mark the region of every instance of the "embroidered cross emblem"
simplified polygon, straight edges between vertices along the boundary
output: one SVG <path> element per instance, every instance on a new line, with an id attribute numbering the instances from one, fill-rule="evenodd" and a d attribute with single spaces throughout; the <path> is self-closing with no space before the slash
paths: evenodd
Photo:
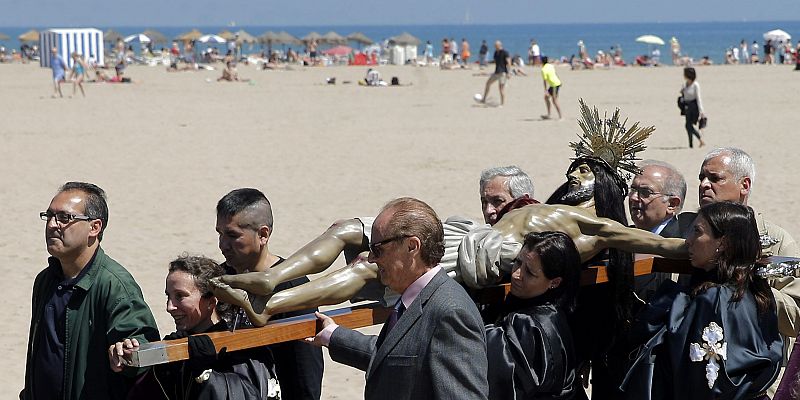
<path id="1" fill-rule="evenodd" d="M 708 326 L 703 329 L 702 338 L 705 342 L 701 344 L 695 343 L 690 343 L 689 356 L 692 362 L 700 362 L 704 360 L 708 360 L 706 367 L 706 377 L 708 381 L 708 387 L 712 389 L 718 376 L 718 372 L 720 368 L 718 362 L 720 359 L 727 360 L 727 343 L 723 342 L 723 329 L 715 322 L 711 322 Z"/>

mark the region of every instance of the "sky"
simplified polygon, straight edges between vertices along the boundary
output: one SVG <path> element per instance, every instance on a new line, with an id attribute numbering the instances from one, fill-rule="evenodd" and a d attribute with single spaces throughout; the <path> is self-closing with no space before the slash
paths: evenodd
<path id="1" fill-rule="evenodd" d="M 751 21 L 800 21 L 800 0 L 772 0 L 765 2 L 750 0 L 609 0 L 391 0 L 130 0 L 126 1 L 106 0 L 0 0 L 0 27 L 68 27 L 87 26 L 110 27 L 139 26 L 222 26 L 234 23 L 239 26 L 301 26 L 356 25 L 503 24 L 659 22 Z"/>

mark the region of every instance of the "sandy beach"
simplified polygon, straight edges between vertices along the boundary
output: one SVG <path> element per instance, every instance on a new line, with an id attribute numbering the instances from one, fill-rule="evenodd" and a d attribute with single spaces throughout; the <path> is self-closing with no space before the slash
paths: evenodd
<path id="1" fill-rule="evenodd" d="M 46 264 L 42 222 L 36 213 L 45 210 L 56 189 L 68 179 L 94 182 L 109 193 L 110 220 L 102 245 L 107 253 L 129 269 L 142 287 L 163 335 L 175 328 L 164 308 L 164 280 L 168 261 L 184 252 L 203 254 L 222 262 L 214 230 L 216 201 L 233 188 L 254 187 L 264 191 L 273 204 L 275 227 L 270 243 L 272 252 L 287 256 L 323 231 L 336 219 L 374 214 L 386 201 L 399 196 L 413 196 L 428 202 L 441 216 L 464 215 L 479 219 L 478 177 L 481 170 L 491 166 L 516 164 L 533 176 L 537 198 L 544 200 L 562 182 L 571 155 L 568 143 L 577 139 L 578 98 L 610 113 L 619 106 L 625 118 L 658 128 L 640 157 L 670 161 L 684 173 L 688 184 L 686 211 L 697 207 L 697 174 L 706 150 L 718 146 L 738 146 L 752 154 L 758 170 L 750 205 L 800 238 L 800 215 L 794 207 L 800 187 L 784 184 L 794 181 L 793 163 L 796 157 L 797 95 L 800 91 L 800 73 L 787 66 L 752 65 L 699 67 L 697 71 L 709 124 L 704 137 L 708 147 L 690 149 L 675 101 L 682 82 L 682 69 L 672 67 L 574 71 L 560 67 L 563 121 L 542 121 L 539 116 L 545 112 L 539 68 L 526 67 L 529 76 L 511 78 L 504 108 L 476 105 L 472 95 L 482 92 L 487 76 L 477 69 L 444 71 L 434 68 L 391 66 L 378 68 L 386 81 L 396 75 L 404 86 L 379 88 L 357 86 L 367 67 L 297 67 L 289 71 L 263 71 L 241 64 L 238 73 L 250 83 L 217 83 L 218 71 L 167 73 L 163 67 L 129 67 L 133 84 L 86 84 L 86 98 L 52 99 L 51 71 L 34 65 L 0 64 L 0 172 L 4 184 L 0 201 L 7 206 L 0 236 L 0 273 L 8 280 L 2 302 L 8 312 L 0 341 L 0 357 L 7 362 L 0 370 L 0 383 L 14 399 L 23 382 L 33 279 Z M 324 399 L 354 399 L 363 393 L 364 373 L 326 359 L 323 393 Z M 490 92 L 489 103 L 500 102 L 496 86 Z M 336 77 L 336 86 L 324 83 L 328 77 Z M 65 94 L 72 92 L 71 84 L 64 86 Z"/>

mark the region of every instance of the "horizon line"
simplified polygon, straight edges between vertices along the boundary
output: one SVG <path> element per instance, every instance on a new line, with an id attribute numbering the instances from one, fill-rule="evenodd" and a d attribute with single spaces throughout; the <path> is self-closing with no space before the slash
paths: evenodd
<path id="1" fill-rule="evenodd" d="M 587 22 L 573 22 L 543 23 L 539 22 L 523 23 L 418 23 L 392 24 L 345 24 L 337 23 L 329 24 L 325 23 L 311 24 L 264 24 L 260 25 L 254 24 L 238 24 L 231 26 L 230 23 L 202 25 L 196 25 L 188 24 L 184 25 L 132 24 L 104 25 L 94 24 L 100 26 L 112 28 L 154 27 L 163 28 L 177 28 L 194 27 L 201 28 L 205 27 L 214 28 L 224 27 L 228 28 L 247 27 L 268 27 L 272 26 L 283 27 L 314 27 L 318 26 L 335 27 L 373 27 L 422 26 L 460 27 L 465 26 L 500 26 L 557 25 L 630 25 L 653 24 L 667 24 L 684 23 L 689 24 L 712 23 L 763 23 L 767 22 L 782 23 L 800 23 L 798 20 L 708 20 L 702 21 L 647 21 Z M 0 26 L 0 29 L 22 28 L 26 29 L 44 27 L 40 25 L 23 25 L 9 26 Z M 59 25 L 66 27 L 84 26 L 92 24 Z M 47 27 L 53 30 L 58 28 Z"/>

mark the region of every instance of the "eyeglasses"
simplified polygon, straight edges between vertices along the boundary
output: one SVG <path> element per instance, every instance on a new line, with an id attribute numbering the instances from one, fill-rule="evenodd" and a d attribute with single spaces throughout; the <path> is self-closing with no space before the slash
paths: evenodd
<path id="1" fill-rule="evenodd" d="M 642 187 L 637 187 L 631 186 L 629 192 L 628 196 L 632 196 L 635 194 L 641 199 L 649 198 L 654 195 L 666 195 L 665 193 L 659 192 L 654 191 L 648 188 Z"/>
<path id="2" fill-rule="evenodd" d="M 55 221 L 64 226 L 74 220 L 84 221 L 88 221 L 93 219 L 93 218 L 83 215 L 60 212 L 44 211 L 46 212 L 40 212 L 40 218 L 44 221 L 48 221 L 55 216 Z"/>
<path id="3" fill-rule="evenodd" d="M 369 249 L 372 254 L 376 257 L 382 257 L 382 251 L 381 246 L 382 246 L 391 242 L 406 238 L 411 236 L 405 235 L 401 235 L 390 238 L 374 243 L 369 243 Z"/>

